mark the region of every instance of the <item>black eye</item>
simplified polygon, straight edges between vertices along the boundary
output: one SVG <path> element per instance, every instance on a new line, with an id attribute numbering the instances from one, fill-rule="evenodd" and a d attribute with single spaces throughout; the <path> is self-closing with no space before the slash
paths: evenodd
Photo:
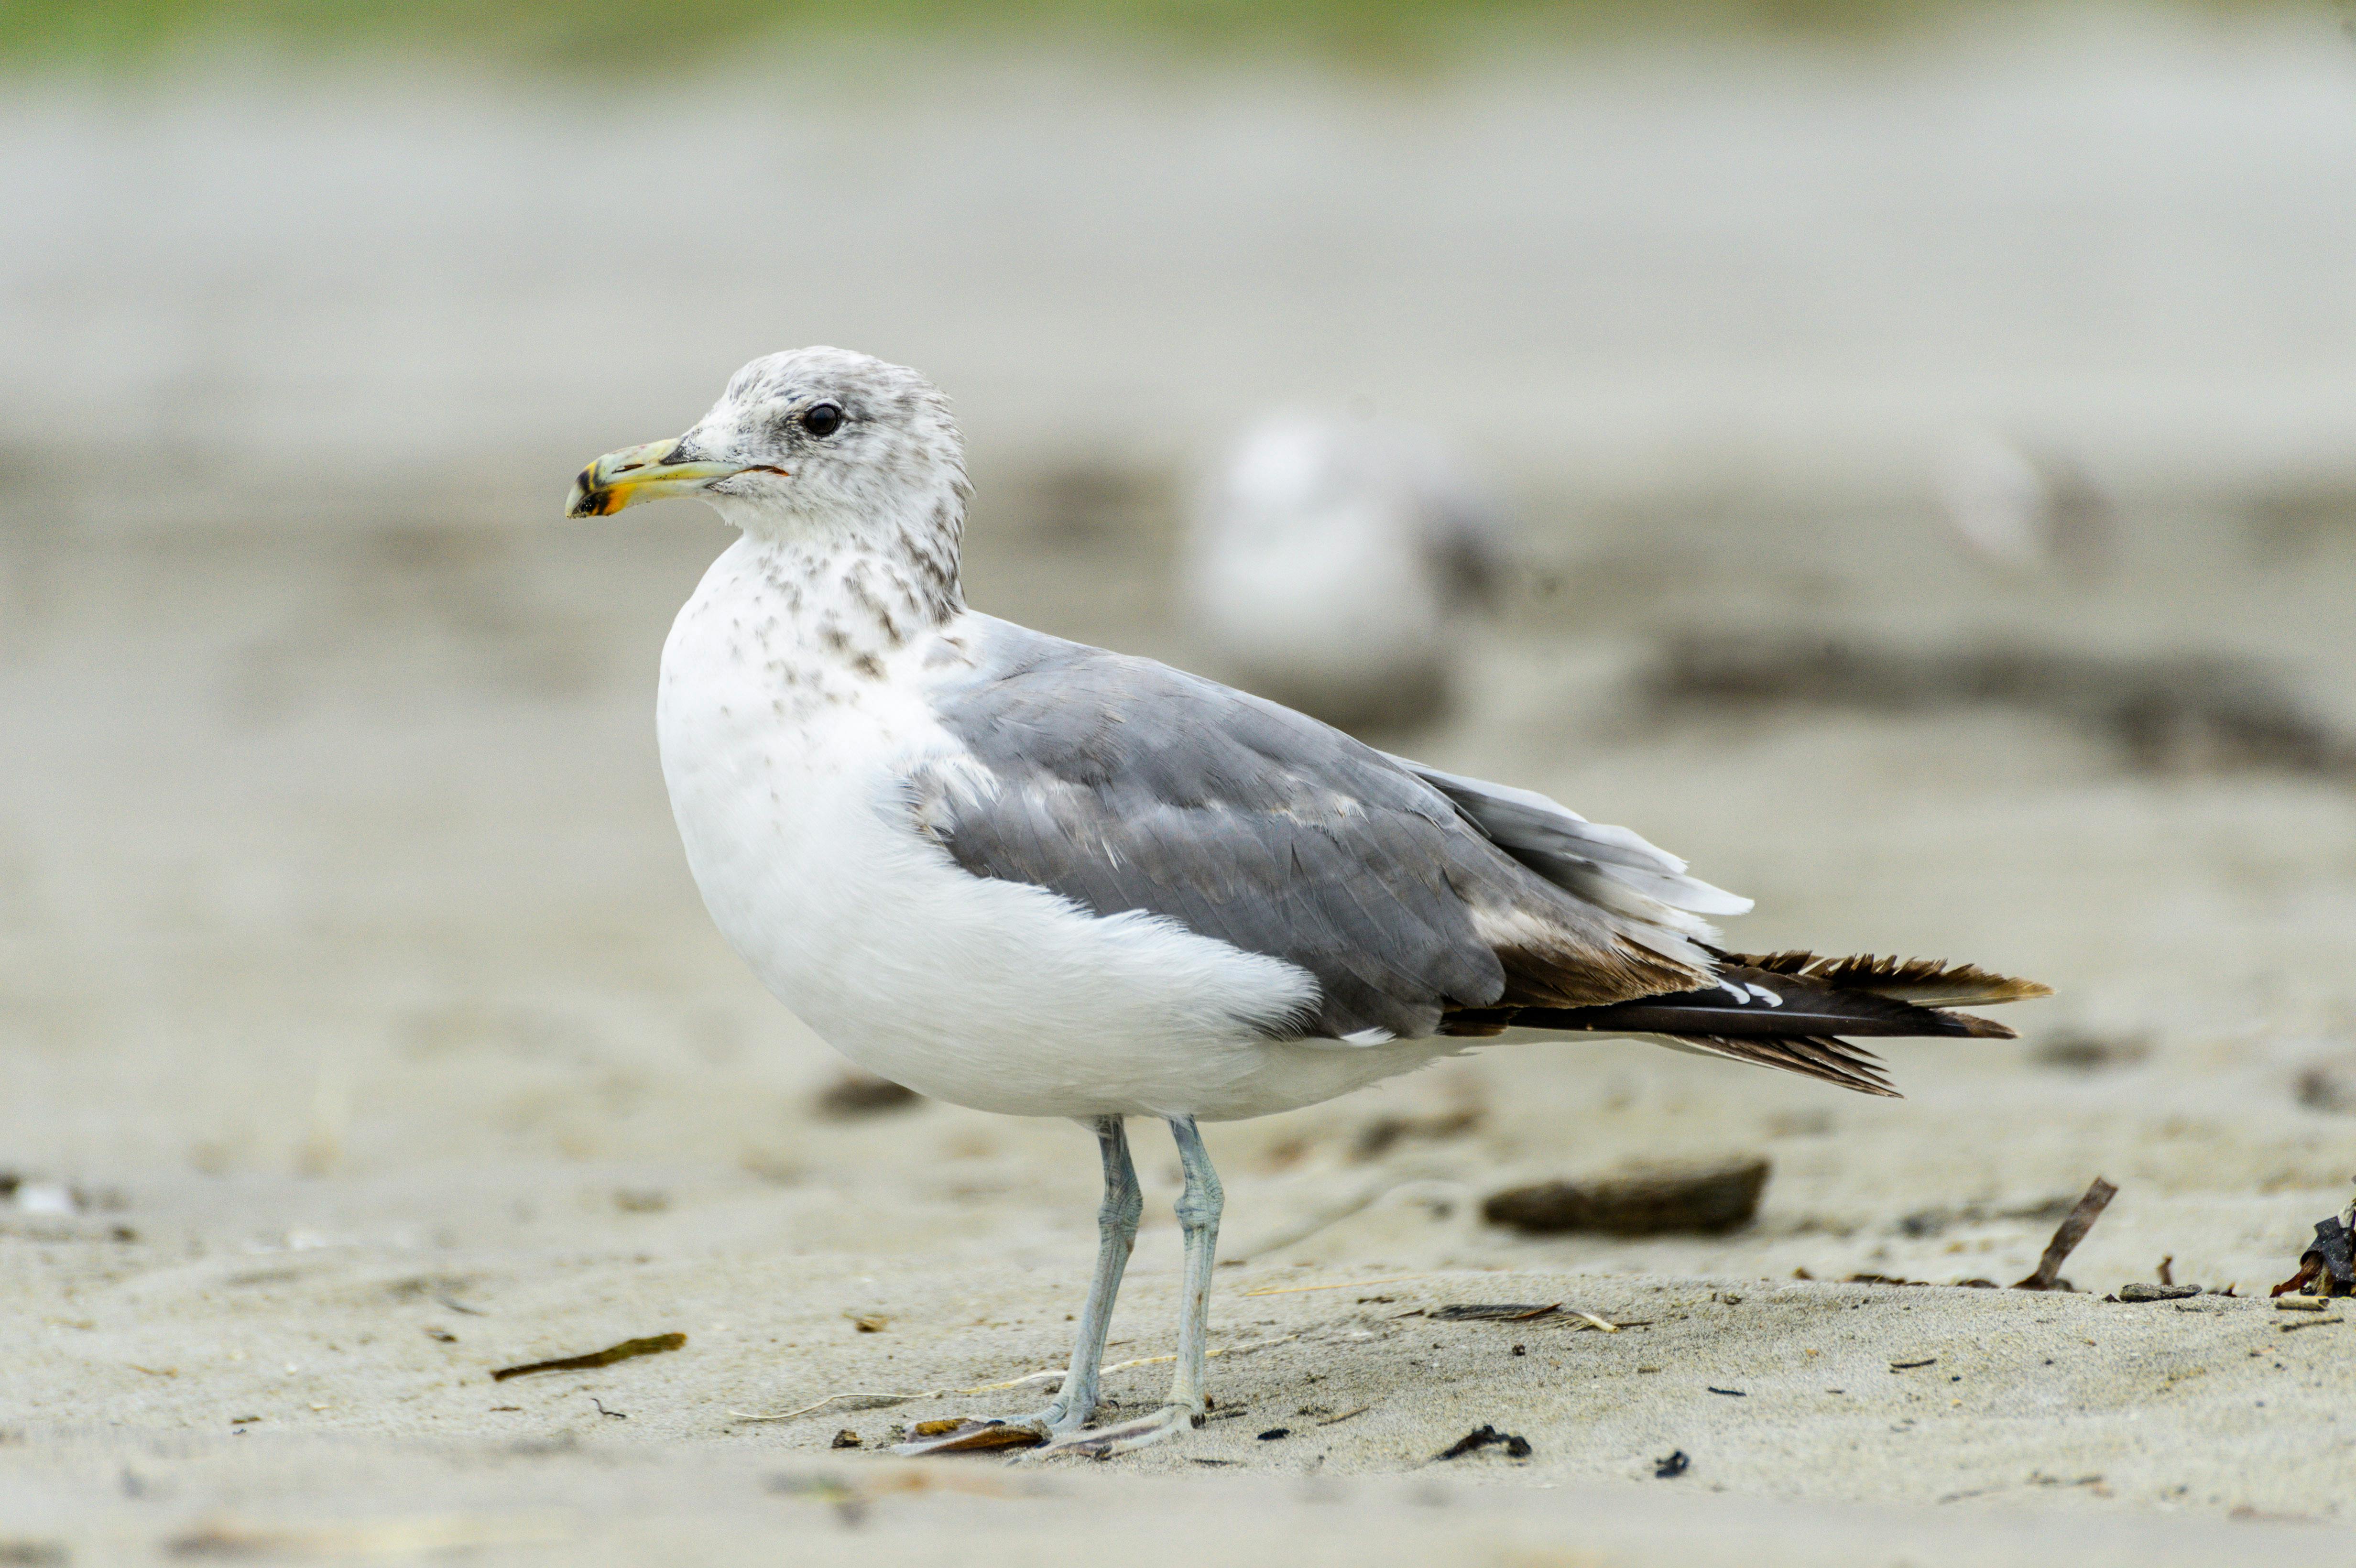
<path id="1" fill-rule="evenodd" d="M 840 406 L 831 402 L 819 402 L 804 411 L 800 417 L 801 425 L 813 436 L 822 438 L 831 435 L 842 423 L 845 415 Z"/>

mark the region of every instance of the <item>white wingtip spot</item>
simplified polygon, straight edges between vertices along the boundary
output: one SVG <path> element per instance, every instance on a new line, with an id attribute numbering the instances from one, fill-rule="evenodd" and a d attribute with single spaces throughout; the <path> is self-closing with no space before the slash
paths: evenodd
<path id="1" fill-rule="evenodd" d="M 1744 986 L 1751 996 L 1772 1007 L 1779 1008 L 1783 1005 L 1784 999 L 1775 993 L 1758 984 L 1746 982 Z"/>

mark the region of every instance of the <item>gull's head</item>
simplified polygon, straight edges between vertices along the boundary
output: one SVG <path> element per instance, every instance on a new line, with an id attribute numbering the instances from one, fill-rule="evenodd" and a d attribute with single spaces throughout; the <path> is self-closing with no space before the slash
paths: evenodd
<path id="1" fill-rule="evenodd" d="M 849 350 L 816 347 L 772 354 L 743 367 L 711 410 L 683 435 L 601 456 L 578 475 L 567 504 L 567 517 L 605 516 L 633 505 L 669 496 L 693 496 L 711 503 L 728 522 L 749 531 L 784 532 L 814 528 L 857 529 L 863 521 L 923 517 L 954 531 L 961 518 L 967 487 L 960 439 L 942 394 L 916 371 Z"/>

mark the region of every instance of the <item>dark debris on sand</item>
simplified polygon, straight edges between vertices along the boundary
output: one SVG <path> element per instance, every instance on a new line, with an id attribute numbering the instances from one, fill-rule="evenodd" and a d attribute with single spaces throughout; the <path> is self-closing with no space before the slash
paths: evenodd
<path id="1" fill-rule="evenodd" d="M 2346 1297 L 2356 1294 L 2356 1237 L 2346 1216 L 2332 1216 L 2314 1224 L 2315 1241 L 2300 1256 L 2298 1271 L 2290 1278 L 2274 1286 L 2270 1294 L 2276 1297 L 2294 1293 L 2317 1296 Z"/>
<path id="2" fill-rule="evenodd" d="M 922 1096 L 896 1082 L 861 1072 L 847 1072 L 813 1098 L 813 1111 L 820 1119 L 838 1122 L 857 1120 L 916 1106 L 922 1103 Z"/>
<path id="3" fill-rule="evenodd" d="M 593 1370 L 634 1358 L 683 1349 L 688 1338 L 680 1331 L 628 1339 L 594 1352 L 510 1366 L 496 1370 L 491 1375 L 494 1381 L 502 1381 L 514 1377 L 553 1371 Z"/>
<path id="4" fill-rule="evenodd" d="M 1529 1458 L 1534 1451 L 1526 1437 L 1498 1432 L 1493 1424 L 1484 1424 L 1434 1456 L 1437 1461 L 1453 1460 L 1493 1447 L 1501 1447 L 1507 1457 L 1515 1459 Z"/>
<path id="5" fill-rule="evenodd" d="M 1799 705 L 1882 713 L 1935 713 L 1970 706 L 2001 707 L 2051 716 L 2118 749 L 2131 767 L 2152 773 L 2255 770 L 2356 781 L 2356 742 L 2306 706 L 2276 676 L 2247 661 L 2211 656 L 2112 656 L 2032 646 L 1994 645 L 1927 651 L 1848 641 L 1811 633 L 1690 633 L 1668 641 L 1639 679 L 1648 713 L 1698 709 L 1747 709 Z"/>
<path id="6" fill-rule="evenodd" d="M 1508 1189 L 1491 1195 L 1482 1206 L 1484 1221 L 1531 1234 L 1596 1232 L 1630 1237 L 1680 1232 L 1721 1233 L 1740 1228 L 1754 1217 L 1772 1168 L 1767 1158 L 1752 1157 L 1685 1168 L 1656 1168 L 1577 1181 L 1556 1181 Z"/>

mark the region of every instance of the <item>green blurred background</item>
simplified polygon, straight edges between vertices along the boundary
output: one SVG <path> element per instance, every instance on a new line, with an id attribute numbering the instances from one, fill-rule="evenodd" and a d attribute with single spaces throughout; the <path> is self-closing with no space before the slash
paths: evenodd
<path id="1" fill-rule="evenodd" d="M 575 68 L 637 69 L 650 59 L 725 59 L 743 51 L 820 37 L 1076 42 L 1228 57 L 1276 50 L 1398 68 L 1429 68 L 1471 50 L 1653 37 L 1720 34 L 1815 38 L 1881 37 L 1935 29 L 1958 20 L 2040 11 L 2035 0 L 1333 0 L 1264 5 L 1247 0 L 1025 0 L 987 5 L 936 0 L 592 0 L 568 5 L 535 0 L 423 0 L 400 5 L 346 0 L 14 0 L 0 8 L 0 51 L 26 62 L 155 62 L 185 50 L 262 42 L 307 53 L 391 49 Z M 2208 0 L 2199 8 L 2221 15 L 2291 8 L 2296 0 Z"/>

